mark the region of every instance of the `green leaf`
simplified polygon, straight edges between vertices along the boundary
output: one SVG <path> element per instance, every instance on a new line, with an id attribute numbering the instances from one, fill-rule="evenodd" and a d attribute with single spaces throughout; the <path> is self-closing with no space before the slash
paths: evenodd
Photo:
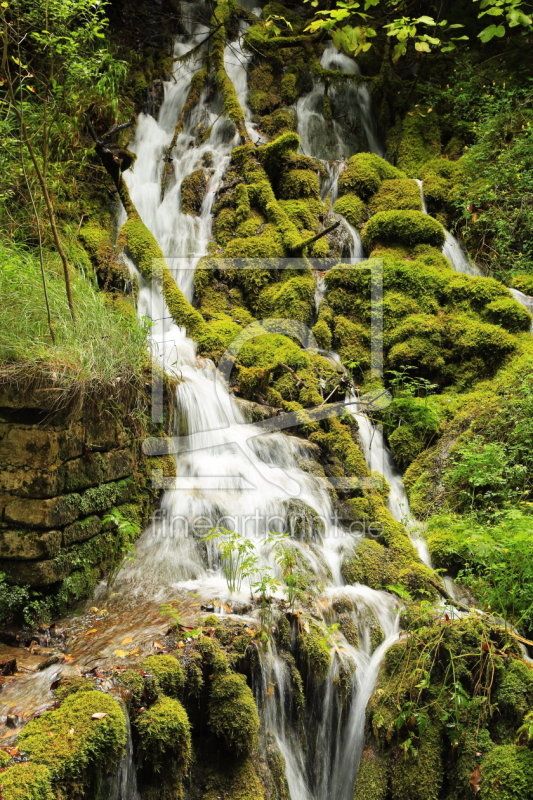
<path id="1" fill-rule="evenodd" d="M 432 17 L 426 16 L 420 16 L 416 21 L 416 23 L 420 23 L 428 25 L 436 25 L 435 21 Z"/>
<path id="2" fill-rule="evenodd" d="M 479 32 L 478 37 L 481 41 L 485 43 L 491 41 L 495 36 L 500 38 L 505 35 L 505 27 L 502 25 L 498 26 L 492 25 Z"/>
<path id="3" fill-rule="evenodd" d="M 415 43 L 415 49 L 419 52 L 431 52 L 431 48 L 430 48 L 429 44 L 424 41 L 420 41 Z"/>

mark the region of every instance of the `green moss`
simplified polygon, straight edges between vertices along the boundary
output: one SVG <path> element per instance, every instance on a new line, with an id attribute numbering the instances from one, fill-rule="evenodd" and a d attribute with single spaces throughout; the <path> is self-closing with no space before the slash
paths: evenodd
<path id="1" fill-rule="evenodd" d="M 448 300 L 455 305 L 463 305 L 476 311 L 480 311 L 487 305 L 492 302 L 499 299 L 509 299 L 509 292 L 502 284 L 492 278 L 475 277 L 466 275 L 455 275 L 448 283 L 445 290 L 445 294 Z"/>
<path id="2" fill-rule="evenodd" d="M 341 361 L 353 363 L 360 370 L 368 369 L 370 365 L 370 332 L 367 327 L 354 323 L 342 316 L 338 316 L 335 322 L 334 333 L 334 343 L 338 350 Z M 328 292 L 328 296 L 334 311 L 338 313 L 346 312 L 346 302 L 342 310 L 343 292 Z"/>
<path id="3" fill-rule="evenodd" d="M 296 115 L 294 109 L 284 108 L 279 108 L 270 114 L 262 116 L 261 121 L 261 129 L 268 137 L 273 138 L 277 137 L 287 132 L 292 132 L 296 131 L 297 123 Z"/>
<path id="4" fill-rule="evenodd" d="M 499 709 L 518 726 L 522 721 L 523 717 L 531 710 L 533 703 L 533 669 L 521 661 L 511 660 L 507 668 L 502 672 L 495 696 Z"/>
<path id="5" fill-rule="evenodd" d="M 394 459 L 400 467 L 405 468 L 414 460 L 424 447 L 425 443 L 423 438 L 408 424 L 403 424 L 392 431 L 387 437 Z"/>
<path id="6" fill-rule="evenodd" d="M 164 257 L 154 237 L 142 222 L 136 212 L 130 212 L 129 217 L 122 227 L 119 239 L 123 244 L 143 277 L 149 282 L 162 280 L 162 289 L 164 298 L 170 313 L 178 325 L 185 327 L 189 336 L 195 336 L 203 329 L 204 321 L 200 314 L 192 307 L 176 284 L 165 262 Z"/>
<path id="7" fill-rule="evenodd" d="M 246 758 L 235 763 L 226 764 L 215 771 L 211 769 L 208 774 L 202 800 L 219 800 L 223 798 L 227 800 L 264 800 L 264 790 L 250 759 Z"/>
<path id="8" fill-rule="evenodd" d="M 359 153 L 350 158 L 347 166 L 340 175 L 338 183 L 339 195 L 355 194 L 366 200 L 378 190 L 382 180 L 406 178 L 403 173 L 375 154 L 367 153 Z"/>
<path id="9" fill-rule="evenodd" d="M 340 459 L 346 469 L 348 475 L 358 478 L 364 477 L 368 475 L 368 469 L 363 455 L 360 449 L 354 440 L 348 427 L 344 425 L 337 419 L 331 419 L 327 421 L 328 432 L 319 431 L 310 436 L 311 440 L 324 447 L 333 455 Z"/>
<path id="10" fill-rule="evenodd" d="M 96 776 L 107 770 L 111 770 L 121 757 L 126 740 L 126 724 L 124 714 L 119 703 L 108 695 L 97 691 L 83 691 L 67 697 L 58 709 L 46 712 L 37 719 L 30 720 L 18 737 L 18 747 L 30 756 L 32 762 L 46 766 L 50 771 L 54 784 L 67 785 L 73 782 L 83 785 L 92 784 Z M 92 719 L 93 715 L 102 712 L 106 716 L 101 719 Z"/>
<path id="11" fill-rule="evenodd" d="M 435 585 L 438 579 L 432 569 L 421 563 L 414 563 L 400 570 L 398 574 L 398 582 L 406 588 L 412 597 L 429 600 L 433 600 L 437 599 L 437 593 Z"/>
<path id="12" fill-rule="evenodd" d="M 397 243 L 411 247 L 420 244 L 427 244 L 441 248 L 444 244 L 444 230 L 440 224 L 428 215 L 418 211 L 383 211 L 373 215 L 365 226 L 362 233 L 362 239 L 366 249 L 371 249 L 376 242 L 387 243 Z"/>
<path id="13" fill-rule="evenodd" d="M 274 283 L 264 288 L 257 299 L 256 308 L 260 316 L 264 318 L 271 317 L 286 318 L 299 321 L 307 324 L 311 318 L 314 310 L 314 298 L 315 284 L 311 274 L 304 273 L 280 282 Z"/>
<path id="14" fill-rule="evenodd" d="M 413 178 L 418 177 L 421 167 L 440 153 L 440 130 L 437 116 L 434 112 L 424 115 L 415 110 L 406 115 L 401 125 L 401 132 L 399 145 L 396 152 L 396 162 L 399 168 Z"/>
<path id="15" fill-rule="evenodd" d="M 320 320 L 312 327 L 312 332 L 316 339 L 319 347 L 325 350 L 331 350 L 332 342 L 332 336 L 330 328 L 324 320 Z"/>
<path id="16" fill-rule="evenodd" d="M 519 273 L 513 277 L 510 284 L 512 288 L 514 288 L 529 296 L 533 296 L 533 275 L 525 273 Z"/>
<path id="17" fill-rule="evenodd" d="M 93 691 L 95 687 L 94 682 L 81 676 L 70 676 L 62 679 L 58 687 L 54 691 L 54 696 L 61 702 L 69 696 L 78 692 Z"/>
<path id="18" fill-rule="evenodd" d="M 362 753 L 354 789 L 354 800 L 386 800 L 388 791 L 388 768 L 386 759 L 372 748 L 368 747 Z"/>
<path id="19" fill-rule="evenodd" d="M 154 676 L 161 691 L 166 695 L 171 697 L 175 697 L 179 694 L 183 687 L 185 682 L 185 676 L 182 668 L 178 660 L 174 657 L 170 655 L 154 655 L 144 659 L 141 664 L 143 670 Z"/>
<path id="20" fill-rule="evenodd" d="M 308 169 L 293 169 L 283 174 L 280 185 L 280 196 L 285 199 L 289 199 L 310 198 L 315 200 L 319 198 L 319 180 L 316 173 Z"/>
<path id="21" fill-rule="evenodd" d="M 292 105 L 296 100 L 299 94 L 298 87 L 298 75 L 292 72 L 284 75 L 281 81 L 280 88 L 281 99 L 288 105 Z"/>
<path id="22" fill-rule="evenodd" d="M 522 800 L 533 795 L 533 752 L 527 748 L 511 744 L 495 746 L 490 753 L 483 759 L 481 767 L 481 783 L 484 800 Z"/>
<path id="23" fill-rule="evenodd" d="M 424 732 L 416 757 L 411 755 L 399 757 L 392 775 L 391 784 L 393 800 L 440 800 L 440 792 L 443 782 L 443 772 L 441 734 L 440 727 L 431 722 Z"/>
<path id="24" fill-rule="evenodd" d="M 501 326 L 514 333 L 522 331 L 529 331 L 533 320 L 531 314 L 522 305 L 512 298 L 507 298 L 503 297 L 487 304 L 484 310 L 484 316 L 490 322 Z"/>
<path id="25" fill-rule="evenodd" d="M 181 185 L 181 209 L 183 213 L 191 215 L 199 215 L 205 195 L 207 182 L 207 176 L 205 170 L 201 168 L 196 170 L 184 178 Z"/>
<path id="26" fill-rule="evenodd" d="M 371 539 L 363 539 L 350 551 L 344 556 L 341 567 L 342 576 L 348 584 L 360 583 L 377 590 L 385 588 L 389 585 L 395 585 L 398 581 L 398 571 L 388 550 L 382 545 Z"/>
<path id="27" fill-rule="evenodd" d="M 233 238 L 237 224 L 236 221 L 234 208 L 226 208 L 221 209 L 214 217 L 213 226 L 213 233 L 214 237 L 218 243 L 224 246 Z"/>
<path id="28" fill-rule="evenodd" d="M 185 710 L 179 701 L 171 698 L 162 696 L 149 708 L 139 713 L 135 719 L 135 725 L 139 740 L 138 750 L 140 763 L 147 763 L 154 772 L 161 772 L 168 763 L 170 757 L 176 762 L 179 774 L 183 775 L 190 765 L 192 752 L 191 743 L 190 724 Z"/>
<path id="29" fill-rule="evenodd" d="M 370 200 L 369 207 L 370 214 L 374 214 L 378 212 L 396 210 L 409 210 L 422 211 L 422 205 L 419 186 L 413 180 L 403 179 L 384 180 L 380 187 Z"/>
<path id="30" fill-rule="evenodd" d="M 57 797 L 52 790 L 51 777 L 50 771 L 44 766 L 27 762 L 14 765 L 2 773 L 0 778 L 1 791 L 3 800 L 53 800 Z"/>
<path id="31" fill-rule="evenodd" d="M 238 184 L 235 189 L 235 193 L 234 194 L 236 206 L 235 213 L 235 221 L 240 226 L 250 217 L 250 201 L 248 191 L 245 184 Z M 258 221 L 263 221 L 258 214 Z M 243 235 L 240 231 L 239 235 Z"/>
<path id="32" fill-rule="evenodd" d="M 148 694 L 147 700 L 154 701 L 157 697 L 157 688 L 153 679 L 145 680 L 143 676 L 140 672 L 134 669 L 128 669 L 116 675 L 115 679 L 118 684 L 125 687 L 131 691 L 132 702 L 135 708 L 141 706 L 146 690 Z"/>
<path id="33" fill-rule="evenodd" d="M 256 747 L 259 727 L 259 718 L 252 692 L 246 683 L 245 677 L 236 673 L 229 672 L 215 677 L 212 684 L 209 705 L 209 727 L 212 732 L 223 740 L 229 749 L 239 755 L 246 754 Z"/>
<path id="34" fill-rule="evenodd" d="M 222 319 L 212 320 L 207 324 L 203 333 L 199 335 L 197 339 L 198 349 L 201 354 L 210 358 L 218 362 L 229 346 L 235 339 L 241 330 L 241 326 L 231 320 L 228 316 Z"/>
<path id="35" fill-rule="evenodd" d="M 326 640 L 322 631 L 314 626 L 307 631 L 302 632 L 299 638 L 299 642 L 303 656 L 307 664 L 307 668 L 316 681 L 324 681 L 328 675 L 331 664 L 331 655 Z"/>
<path id="36" fill-rule="evenodd" d="M 357 226 L 362 223 L 365 217 L 366 208 L 364 203 L 360 198 L 353 194 L 346 194 L 337 199 L 333 207 L 334 212 L 342 215 L 350 225 Z"/>
<path id="37" fill-rule="evenodd" d="M 323 210 L 320 201 L 306 200 L 280 200 L 279 205 L 289 218 L 298 228 L 312 231 L 317 233 L 319 226 L 318 214 Z"/>
<path id="38" fill-rule="evenodd" d="M 237 238 L 230 240 L 225 249 L 225 255 L 229 258 L 244 258 L 255 259 L 280 258 L 284 256 L 284 247 L 277 232 L 271 228 L 259 235 L 248 238 Z"/>
<path id="39" fill-rule="evenodd" d="M 216 675 L 223 675 L 229 673 L 229 664 L 228 659 L 217 640 L 207 636 L 201 636 L 198 641 L 197 648 L 205 662 Z"/>
<path id="40" fill-rule="evenodd" d="M 0 769 L 2 769 L 8 765 L 11 762 L 12 758 L 6 751 L 2 750 L 0 750 Z"/>

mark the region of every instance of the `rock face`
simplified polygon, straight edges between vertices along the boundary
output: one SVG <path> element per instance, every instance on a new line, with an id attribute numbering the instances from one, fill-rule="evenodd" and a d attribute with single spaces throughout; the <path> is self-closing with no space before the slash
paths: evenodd
<path id="1" fill-rule="evenodd" d="M 89 403 L 75 403 L 59 411 L 52 411 L 45 399 L 41 399 L 40 408 L 36 408 L 33 394 L 30 408 L 24 396 L 0 395 L 0 568 L 9 583 L 24 584 L 34 587 L 51 585 L 66 578 L 76 566 L 76 551 L 84 543 L 94 543 L 93 568 L 98 566 L 99 537 L 106 531 L 109 538 L 109 526 L 102 521 L 111 508 L 117 508 L 140 524 L 149 512 L 152 497 L 139 471 L 142 467 L 139 443 L 112 414 Z"/>

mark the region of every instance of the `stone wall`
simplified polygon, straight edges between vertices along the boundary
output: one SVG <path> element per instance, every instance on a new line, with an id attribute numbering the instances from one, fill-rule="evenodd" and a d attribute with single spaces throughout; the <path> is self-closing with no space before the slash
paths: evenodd
<path id="1" fill-rule="evenodd" d="M 140 443 L 126 427 L 120 412 L 99 409 L 94 402 L 73 403 L 59 411 L 50 409 L 50 399 L 41 391 L 25 397 L 13 393 L 0 395 L 0 570 L 8 583 L 42 587 L 46 587 L 61 581 L 78 568 L 80 548 L 84 545 L 88 566 L 97 570 L 105 555 L 104 538 L 108 544 L 113 523 L 102 523 L 110 508 L 117 508 L 129 519 L 143 525 L 151 514 L 154 498 L 145 475 L 145 459 L 141 454 Z"/>

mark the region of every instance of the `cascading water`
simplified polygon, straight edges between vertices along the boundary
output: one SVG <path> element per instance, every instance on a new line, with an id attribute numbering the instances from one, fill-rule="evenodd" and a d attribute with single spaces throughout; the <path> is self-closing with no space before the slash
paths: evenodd
<path id="1" fill-rule="evenodd" d="M 288 503 L 296 498 L 312 508 L 326 524 L 325 537 L 311 545 L 293 541 L 309 570 L 329 587 L 321 601 L 324 619 L 335 622 L 334 599 L 341 595 L 350 606 L 359 631 L 361 646 L 354 647 L 338 632 L 334 638 L 335 655 L 323 698 L 317 697 L 311 710 L 310 739 L 305 749 L 284 715 L 288 689 L 285 665 L 273 649 L 262 655 L 261 690 L 268 701 L 262 704 L 264 729 L 274 735 L 285 762 L 291 800 L 311 800 L 328 796 L 350 800 L 363 741 L 365 712 L 385 650 L 398 636 L 397 601 L 390 595 L 364 587 L 344 587 L 339 566 L 346 542 L 343 531 L 332 523 L 331 500 L 322 482 L 299 468 L 298 459 L 309 454 L 305 442 L 280 433 L 266 433 L 247 422 L 213 364 L 196 360 L 194 343 L 171 320 L 158 290 L 141 281 L 138 314 L 152 318 L 154 351 L 167 369 L 176 371 L 180 378 L 176 399 L 180 433 L 176 484 L 163 495 L 160 516 L 138 540 L 136 561 L 122 571 L 115 587 L 120 593 L 153 594 L 156 585 L 164 596 L 165 588 L 193 589 L 202 597 L 230 598 L 213 552 L 207 552 L 208 566 L 190 526 L 202 518 L 206 530 L 218 523 L 253 538 L 274 529 L 287 528 Z M 204 94 L 171 154 L 173 174 L 161 202 L 163 155 L 167 151 L 190 84 L 190 65 L 177 68 L 173 82 L 167 85 L 158 120 L 140 114 L 132 149 L 137 155 L 136 169 L 126 176 L 131 196 L 142 218 L 157 239 L 180 288 L 192 298 L 194 267 L 206 250 L 210 235 L 212 203 L 238 138 L 230 124 L 220 114 L 220 103 Z M 203 164 L 205 155 L 210 154 L 212 171 L 200 215 L 196 218 L 181 213 L 180 188 L 184 178 Z M 237 42 L 226 48 L 225 62 L 247 117 L 249 134 L 255 134 L 246 105 L 246 56 Z M 178 41 L 175 53 L 181 54 L 205 37 L 204 27 L 190 23 L 187 42 Z M 341 668 L 350 674 L 348 696 L 342 704 L 334 677 Z M 368 140 L 372 133 L 363 89 L 357 89 Z M 380 625 L 384 639 L 377 648 L 372 646 L 370 628 Z M 362 256 L 358 233 L 352 229 L 352 257 Z M 325 59 L 329 66 L 340 57 L 354 67 L 353 62 L 330 52 Z M 199 144 L 195 132 L 198 127 L 211 133 Z M 240 594 L 230 600 L 247 600 L 247 584 Z M 259 556 L 275 568 L 272 558 L 258 549 Z M 335 193 L 338 170 L 332 176 L 330 191 Z M 268 680 L 276 685 L 273 694 L 265 691 Z"/>

